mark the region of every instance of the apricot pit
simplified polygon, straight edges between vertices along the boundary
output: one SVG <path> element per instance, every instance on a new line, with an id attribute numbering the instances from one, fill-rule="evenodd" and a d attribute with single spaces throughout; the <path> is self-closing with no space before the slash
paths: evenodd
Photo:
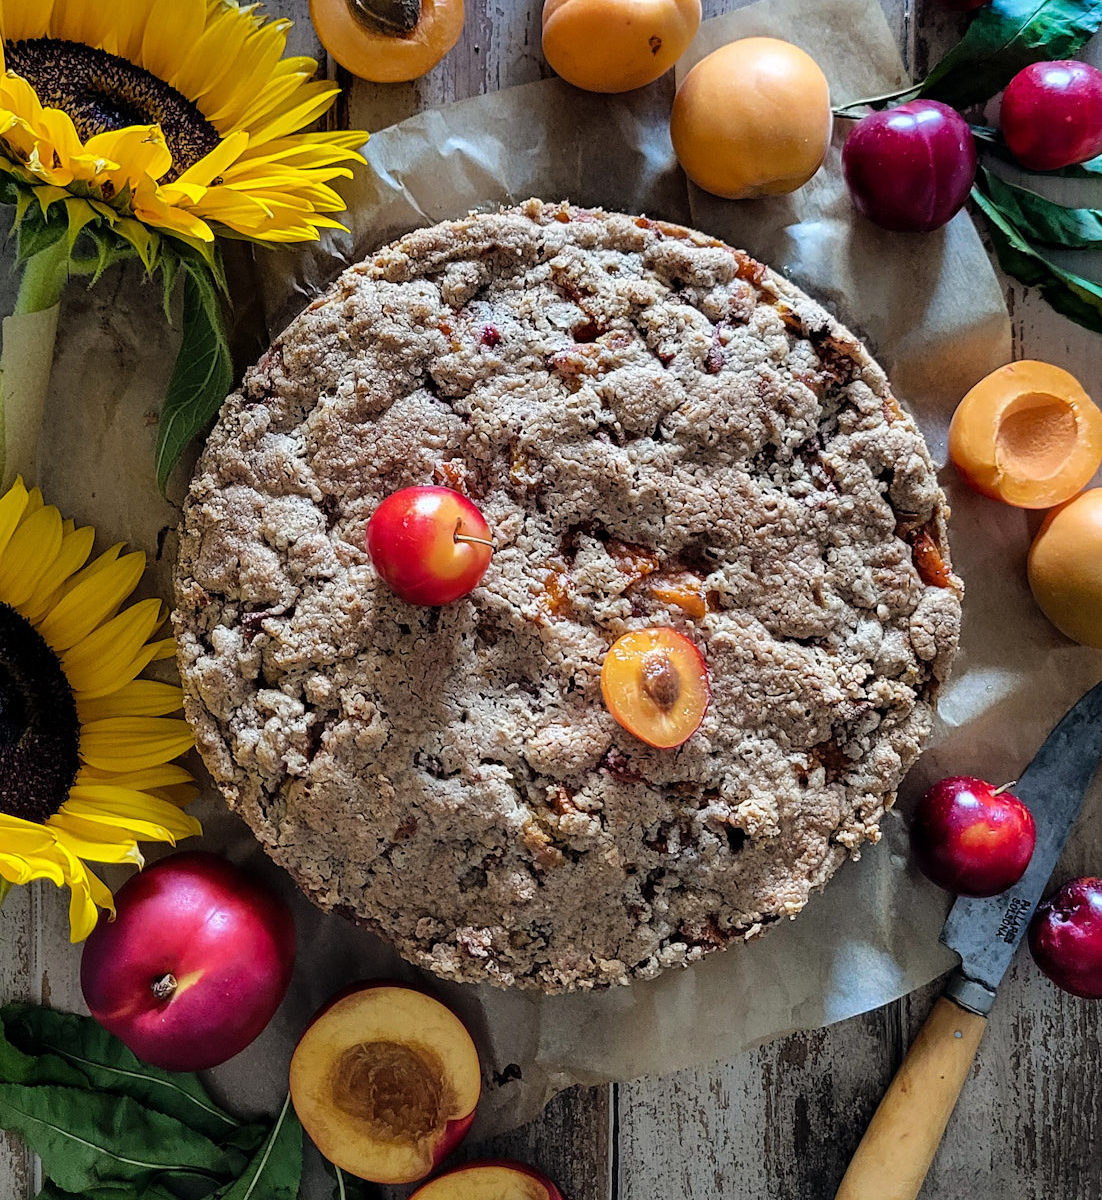
<path id="1" fill-rule="evenodd" d="M 949 431 L 949 455 L 967 482 L 979 493 L 1017 507 L 1032 509 L 1052 507 L 1067 501 L 1086 485 L 1102 463 L 1102 414 L 1073 375 L 1053 365 L 1025 359 L 997 369 L 969 391 L 956 410 Z"/>
<path id="2" fill-rule="evenodd" d="M 425 1177 L 459 1143 L 472 1124 L 482 1085 L 477 1050 L 462 1022 L 447 1007 L 419 991 L 398 985 L 367 984 L 340 996 L 318 1015 L 301 1039 L 290 1064 L 290 1090 L 296 1114 L 321 1153 L 338 1167 L 373 1183 L 413 1183 Z"/>

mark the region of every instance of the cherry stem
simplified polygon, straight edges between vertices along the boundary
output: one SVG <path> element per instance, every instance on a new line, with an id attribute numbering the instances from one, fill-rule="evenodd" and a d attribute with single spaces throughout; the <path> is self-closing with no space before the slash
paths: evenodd
<path id="1" fill-rule="evenodd" d="M 483 546 L 488 548 L 492 551 L 494 549 L 493 542 L 488 540 L 461 533 L 460 534 L 461 522 L 458 522 L 453 536 L 453 542 L 458 543 L 473 544 Z"/>
<path id="2" fill-rule="evenodd" d="M 998 796 L 1008 791 L 1017 785 L 1018 780 L 1012 780 L 1000 786 L 994 791 L 993 795 Z"/>
<path id="3" fill-rule="evenodd" d="M 161 1002 L 171 999 L 177 989 L 178 983 L 173 973 L 167 973 L 152 984 L 151 988 L 154 998 Z"/>

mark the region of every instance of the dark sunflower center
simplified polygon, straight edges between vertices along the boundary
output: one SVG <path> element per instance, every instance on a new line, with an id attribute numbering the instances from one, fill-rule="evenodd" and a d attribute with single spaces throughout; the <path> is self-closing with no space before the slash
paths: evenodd
<path id="1" fill-rule="evenodd" d="M 58 811 L 65 802 L 79 769 L 79 744 L 80 726 L 74 696 L 57 656 L 29 622 L 8 605 L 0 604 L 0 813 L 40 823 Z"/>
<path id="2" fill-rule="evenodd" d="M 82 141 L 100 133 L 137 125 L 159 124 L 172 155 L 173 165 L 165 180 L 172 181 L 216 147 L 221 138 L 194 103 L 156 76 L 127 60 L 81 43 L 43 38 L 4 43 L 7 68 L 30 83 L 44 106 L 61 109 L 70 116 Z"/>

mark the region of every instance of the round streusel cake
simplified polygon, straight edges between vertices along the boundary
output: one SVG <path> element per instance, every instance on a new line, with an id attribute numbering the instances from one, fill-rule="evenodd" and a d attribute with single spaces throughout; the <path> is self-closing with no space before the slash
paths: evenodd
<path id="1" fill-rule="evenodd" d="M 557 990 L 621 983 L 692 961 L 798 911 L 847 856 L 878 835 L 878 823 L 930 731 L 934 699 L 957 648 L 961 586 L 948 567 L 944 501 L 922 436 L 863 347 L 813 300 L 748 256 L 699 233 L 642 218 L 535 202 L 414 232 L 351 269 L 288 328 L 225 405 L 190 488 L 178 572 L 176 621 L 188 716 L 211 774 L 269 852 L 316 902 L 378 931 L 412 961 L 449 978 Z M 498 550 L 480 588 L 445 609 L 408 606 L 379 583 L 365 550 L 366 521 L 389 492 L 439 482 L 469 494 L 493 528 Z M 714 697 L 701 729 L 678 750 L 654 750 L 621 728 L 602 704 L 599 675 L 608 646 L 628 629 L 673 625 L 702 649 Z"/>

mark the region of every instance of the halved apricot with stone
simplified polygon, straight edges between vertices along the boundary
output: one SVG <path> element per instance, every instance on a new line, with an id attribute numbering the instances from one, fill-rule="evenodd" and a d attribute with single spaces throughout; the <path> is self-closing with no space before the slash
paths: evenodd
<path id="1" fill-rule="evenodd" d="M 352 74 L 369 81 L 385 83 L 411 81 L 427 73 L 455 46 L 462 32 L 464 21 L 464 0 L 310 0 L 311 18 L 318 36 L 331 56 Z"/>
<path id="2" fill-rule="evenodd" d="M 302 1125 L 323 1156 L 338 1167 L 371 1182 L 391 1184 L 415 1182 L 425 1177 L 458 1145 L 472 1124 L 482 1087 L 478 1052 L 465 1026 L 450 1009 L 425 994 L 401 985 L 364 984 L 340 996 L 317 1016 L 296 1047 L 290 1066 L 291 1099 Z"/>
<path id="3" fill-rule="evenodd" d="M 957 407 L 949 430 L 949 456 L 972 488 L 989 497 L 1022 508 L 1048 508 L 1062 503 L 1081 491 L 1102 464 L 1102 414 L 1072 374 L 1045 362 L 1025 360 L 1001 367 L 972 388 Z"/>
<path id="4" fill-rule="evenodd" d="M 705 661 L 694 643 L 673 628 L 660 627 L 629 632 L 618 639 L 609 650 L 602 668 L 601 683 L 604 700 L 609 712 L 627 730 L 650 745 L 664 749 L 677 747 L 689 739 L 700 726 L 710 702 L 709 674 Z"/>

